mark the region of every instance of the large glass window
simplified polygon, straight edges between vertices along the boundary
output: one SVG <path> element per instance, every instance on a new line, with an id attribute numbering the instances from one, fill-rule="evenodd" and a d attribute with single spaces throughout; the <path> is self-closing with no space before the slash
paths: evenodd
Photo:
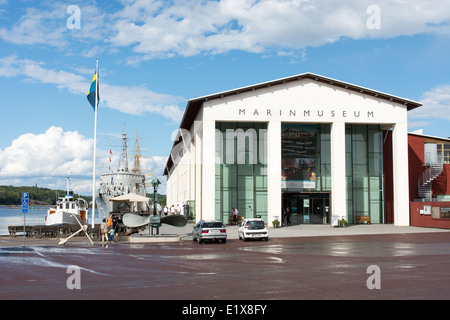
<path id="1" fill-rule="evenodd" d="M 438 159 L 443 159 L 443 163 L 448 164 L 450 163 L 450 144 L 448 143 L 437 143 L 437 151 Z"/>
<path id="2" fill-rule="evenodd" d="M 383 146 L 382 131 L 378 125 L 346 124 L 346 175 L 347 197 L 347 215 L 349 222 L 354 221 L 354 216 L 370 216 L 371 223 L 382 223 L 384 215 L 384 196 L 383 187 L 384 183 L 383 166 Z"/>
<path id="3" fill-rule="evenodd" d="M 244 123 L 216 122 L 216 145 L 215 194 L 215 217 L 227 224 L 230 218 L 232 208 L 238 208 L 239 216 L 250 217 L 255 217 L 259 216 L 267 222 L 268 211 L 267 188 L 267 123 Z"/>
<path id="4" fill-rule="evenodd" d="M 310 192 L 331 191 L 331 157 L 330 134 L 330 124 L 325 124 L 282 123 L 282 148 L 281 152 L 282 162 L 282 172 L 281 183 L 283 192 Z"/>

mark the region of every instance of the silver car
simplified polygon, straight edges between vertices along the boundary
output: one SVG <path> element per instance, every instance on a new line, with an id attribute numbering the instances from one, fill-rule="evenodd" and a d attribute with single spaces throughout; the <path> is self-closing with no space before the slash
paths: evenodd
<path id="1" fill-rule="evenodd" d="M 192 240 L 201 243 L 205 241 L 215 241 L 220 240 L 224 243 L 226 242 L 227 234 L 225 227 L 221 221 L 206 221 L 202 220 L 193 228 L 192 235 Z"/>

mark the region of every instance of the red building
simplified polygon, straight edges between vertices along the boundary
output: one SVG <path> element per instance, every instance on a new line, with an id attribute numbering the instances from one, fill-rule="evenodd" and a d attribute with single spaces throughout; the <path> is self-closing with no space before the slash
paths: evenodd
<path id="1" fill-rule="evenodd" d="M 450 139 L 435 137 L 414 133 L 408 133 L 409 187 L 410 225 L 420 227 L 450 228 Z M 393 190 L 392 181 L 392 149 L 391 132 L 386 130 L 385 135 L 384 151 L 385 155 L 384 159 L 385 181 L 385 210 L 387 223 L 393 223 L 393 199 L 392 194 Z"/>
<path id="2" fill-rule="evenodd" d="M 428 136 L 420 134 L 410 133 L 408 136 L 409 179 L 410 209 L 410 216 L 411 226 L 446 228 L 450 228 L 450 139 Z"/>
<path id="3" fill-rule="evenodd" d="M 417 227 L 450 228 L 450 139 L 435 137 L 414 133 L 408 133 L 409 187 L 410 225 Z M 386 223 L 393 223 L 392 174 L 392 159 L 391 154 L 392 150 L 391 133 L 387 130 L 385 140 L 384 151 L 387 156 L 384 157 L 385 179 L 385 191 L 386 197 L 385 201 Z"/>

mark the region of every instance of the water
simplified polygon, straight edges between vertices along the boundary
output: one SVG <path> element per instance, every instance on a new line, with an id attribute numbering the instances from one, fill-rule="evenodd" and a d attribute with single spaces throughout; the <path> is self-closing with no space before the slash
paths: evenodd
<path id="1" fill-rule="evenodd" d="M 9 235 L 8 226 L 23 226 L 24 222 L 24 215 L 21 208 L 0 207 L 0 235 Z M 45 218 L 49 207 L 45 206 L 46 207 L 30 207 L 27 214 L 25 214 L 25 223 L 27 226 L 40 225 L 45 225 Z M 98 216 L 98 212 L 96 209 L 96 215 L 94 221 L 95 224 L 99 224 L 101 222 Z M 89 209 L 89 223 L 91 223 L 91 209 Z"/>

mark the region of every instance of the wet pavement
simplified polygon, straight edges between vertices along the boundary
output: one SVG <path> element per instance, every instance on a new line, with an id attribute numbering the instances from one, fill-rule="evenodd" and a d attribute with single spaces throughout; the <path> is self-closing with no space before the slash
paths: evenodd
<path id="1" fill-rule="evenodd" d="M 184 234 L 181 242 L 162 244 L 129 244 L 123 241 L 105 248 L 98 244 L 91 246 L 85 238 L 79 238 L 63 247 L 57 247 L 57 240 L 30 240 L 24 248 L 20 239 L 0 238 L 0 299 L 97 299 L 102 300 L 123 299 L 178 300 L 248 300 L 350 299 L 450 299 L 450 232 L 434 229 L 427 232 L 408 232 L 404 229 L 397 233 L 377 234 L 341 234 L 328 236 L 272 237 L 267 241 L 242 241 L 230 237 L 226 244 L 219 243 L 199 244 L 190 240 L 189 233 Z M 369 277 L 379 285 L 381 289 L 368 289 Z M 380 272 L 372 274 L 370 266 L 377 266 Z M 71 289 L 76 282 L 80 288 Z M 75 273 L 72 266 L 79 269 Z"/>

